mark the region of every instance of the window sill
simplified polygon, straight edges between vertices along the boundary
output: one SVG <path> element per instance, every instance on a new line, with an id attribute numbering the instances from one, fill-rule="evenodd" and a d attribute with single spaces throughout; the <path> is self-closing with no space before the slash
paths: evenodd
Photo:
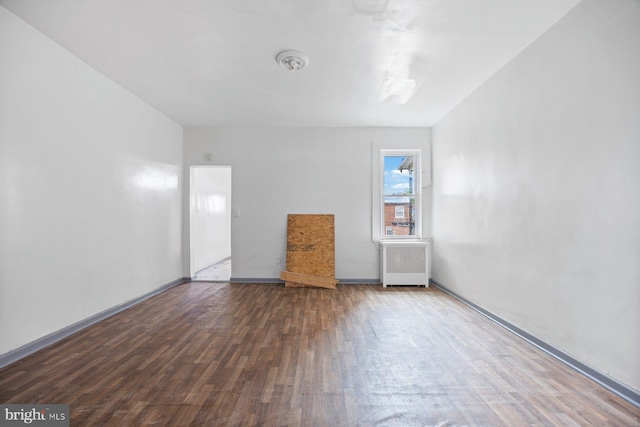
<path id="1" fill-rule="evenodd" d="M 387 246 L 402 245 L 409 246 L 414 245 L 418 246 L 429 245 L 431 244 L 431 238 L 421 238 L 405 237 L 397 237 L 392 238 L 385 238 L 373 240 L 376 248 L 380 249 L 381 246 Z"/>

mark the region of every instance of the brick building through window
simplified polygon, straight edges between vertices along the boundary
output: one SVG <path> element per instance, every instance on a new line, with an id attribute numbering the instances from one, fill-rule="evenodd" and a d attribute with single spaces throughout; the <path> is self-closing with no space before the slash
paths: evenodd
<path id="1" fill-rule="evenodd" d="M 414 226 L 414 215 L 409 214 L 413 211 L 413 205 L 411 202 L 397 203 L 392 203 L 386 202 L 384 205 L 385 231 L 385 235 L 412 235 L 411 231 Z M 402 211 L 402 216 L 398 216 L 400 211 Z"/>

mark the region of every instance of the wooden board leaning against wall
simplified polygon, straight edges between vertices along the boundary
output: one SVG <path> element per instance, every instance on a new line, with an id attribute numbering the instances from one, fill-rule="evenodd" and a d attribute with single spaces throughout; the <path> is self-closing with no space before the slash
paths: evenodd
<path id="1" fill-rule="evenodd" d="M 335 224 L 334 215 L 326 214 L 289 214 L 287 228 L 286 271 L 281 272 L 280 278 L 285 281 L 285 287 L 320 287 L 332 289 L 336 289 L 335 270 Z"/>

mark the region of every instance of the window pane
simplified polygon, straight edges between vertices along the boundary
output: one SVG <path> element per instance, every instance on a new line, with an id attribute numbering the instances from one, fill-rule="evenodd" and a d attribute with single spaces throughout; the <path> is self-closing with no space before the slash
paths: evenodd
<path id="1" fill-rule="evenodd" d="M 391 149 L 387 150 L 381 149 L 381 171 L 378 182 L 373 185 L 377 187 L 381 186 L 381 210 L 373 214 L 379 221 L 379 232 L 381 237 L 390 239 L 407 237 L 412 238 L 421 237 L 421 196 L 420 179 L 421 175 L 420 166 L 420 150 L 407 149 L 397 150 Z"/>
<path id="2" fill-rule="evenodd" d="M 384 188 L 383 190 L 385 195 L 401 195 L 414 194 L 414 156 L 384 156 Z"/>
<path id="3" fill-rule="evenodd" d="M 415 197 L 409 196 L 384 196 L 384 223 L 386 235 L 415 235 Z"/>

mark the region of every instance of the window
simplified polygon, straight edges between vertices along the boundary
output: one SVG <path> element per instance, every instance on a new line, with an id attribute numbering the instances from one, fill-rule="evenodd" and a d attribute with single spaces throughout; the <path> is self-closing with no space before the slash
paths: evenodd
<path id="1" fill-rule="evenodd" d="M 381 150 L 382 190 L 381 198 L 382 202 L 381 223 L 381 231 L 384 238 L 421 238 L 421 196 L 419 179 L 420 175 L 420 150 Z"/>

